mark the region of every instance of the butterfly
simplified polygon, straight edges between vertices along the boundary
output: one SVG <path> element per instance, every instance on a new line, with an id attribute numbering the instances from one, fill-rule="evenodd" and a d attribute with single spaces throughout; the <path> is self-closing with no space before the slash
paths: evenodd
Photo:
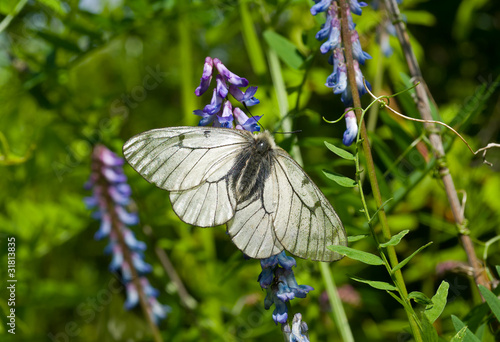
<path id="1" fill-rule="evenodd" d="M 209 127 L 172 127 L 152 130 L 138 134 L 126 142 L 123 148 L 125 159 L 146 180 L 160 188 L 169 191 L 173 210 L 183 222 L 200 227 L 210 227 L 227 224 L 227 232 L 238 249 L 250 257 L 260 259 L 271 257 L 285 250 L 298 257 L 327 262 L 339 260 L 343 256 L 328 249 L 330 245 L 347 245 L 346 233 L 338 216 L 324 195 L 300 166 L 291 157 L 287 152 L 278 146 L 268 131 L 256 134 L 243 130 Z"/>

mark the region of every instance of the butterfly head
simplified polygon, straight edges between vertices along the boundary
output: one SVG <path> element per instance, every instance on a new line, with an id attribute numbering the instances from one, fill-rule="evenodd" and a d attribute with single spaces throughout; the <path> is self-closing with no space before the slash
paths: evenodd
<path id="1" fill-rule="evenodd" d="M 273 138 L 268 131 L 264 131 L 264 132 L 258 134 L 254 136 L 255 142 L 255 148 L 258 153 L 262 155 L 264 155 L 269 152 L 268 151 L 273 149 L 276 148 L 276 145 Z"/>

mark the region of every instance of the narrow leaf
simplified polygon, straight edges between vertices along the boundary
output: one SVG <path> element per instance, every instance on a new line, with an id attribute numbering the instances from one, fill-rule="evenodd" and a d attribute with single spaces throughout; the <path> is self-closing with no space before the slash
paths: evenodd
<path id="1" fill-rule="evenodd" d="M 461 341 L 468 342 L 481 342 L 463 322 L 457 317 L 453 315 L 451 315 L 452 320 L 455 330 L 455 331 L 459 332 L 463 329 L 465 328 L 466 330 L 464 339 Z"/>
<path id="2" fill-rule="evenodd" d="M 390 295 L 399 303 L 400 303 L 404 308 L 405 304 L 397 295 L 390 291 L 385 291 Z"/>
<path id="3" fill-rule="evenodd" d="M 438 334 L 435 327 L 430 323 L 428 319 L 424 316 L 421 321 L 422 323 L 422 336 L 424 341 L 429 342 L 438 342 L 439 340 Z"/>
<path id="4" fill-rule="evenodd" d="M 408 257 L 401 262 L 392 269 L 392 273 L 394 274 L 397 271 L 403 267 L 419 252 L 431 244 L 432 244 L 432 241 L 427 244 L 423 246 L 418 249 Z"/>
<path id="5" fill-rule="evenodd" d="M 384 264 L 383 260 L 379 257 L 373 254 L 362 251 L 348 247 L 344 246 L 337 245 L 328 246 L 328 249 L 355 260 L 371 265 L 382 265 Z"/>
<path id="6" fill-rule="evenodd" d="M 459 330 L 455 336 L 449 341 L 452 342 L 460 342 L 464 341 L 466 335 L 467 329 L 467 328 L 465 325 L 463 328 Z"/>
<path id="7" fill-rule="evenodd" d="M 441 314 L 445 307 L 447 300 L 449 285 L 446 281 L 442 281 L 436 293 L 432 298 L 432 304 L 427 306 L 424 312 L 425 316 L 428 318 L 431 323 L 434 323 Z"/>
<path id="8" fill-rule="evenodd" d="M 270 30 L 268 30 L 263 33 L 264 38 L 268 44 L 271 49 L 275 51 L 279 58 L 289 66 L 294 69 L 299 69 L 302 65 L 304 61 L 304 57 L 300 53 L 296 46 L 290 41 L 286 38 L 279 34 Z"/>
<path id="9" fill-rule="evenodd" d="M 376 218 L 379 211 L 385 208 L 385 205 L 393 199 L 394 198 L 390 198 L 384 202 L 373 214 L 368 223 L 370 223 Z"/>
<path id="10" fill-rule="evenodd" d="M 390 291 L 396 291 L 397 289 L 396 287 L 388 283 L 380 281 L 375 281 L 367 280 L 357 277 L 351 277 L 351 279 L 355 280 L 355 281 L 367 284 L 376 289 Z"/>
<path id="11" fill-rule="evenodd" d="M 358 241 L 369 236 L 368 234 L 363 234 L 365 235 L 348 236 L 347 239 L 348 237 L 348 242 L 350 243 Z"/>
<path id="12" fill-rule="evenodd" d="M 345 176 L 326 170 L 323 170 L 323 172 L 327 178 L 331 179 L 332 180 L 338 184 L 344 187 L 353 187 L 357 185 L 357 183 L 353 180 Z"/>
<path id="13" fill-rule="evenodd" d="M 408 294 L 408 299 L 413 299 L 416 303 L 425 305 L 429 305 L 432 304 L 432 300 L 427 297 L 424 293 L 416 291 L 414 291 Z"/>
<path id="14" fill-rule="evenodd" d="M 338 156 L 344 159 L 354 161 L 355 159 L 355 157 L 349 152 L 332 144 L 325 141 L 325 145 L 327 148 Z"/>
<path id="15" fill-rule="evenodd" d="M 36 0 L 40 3 L 46 6 L 58 14 L 58 15 L 63 16 L 65 15 L 65 12 L 62 6 L 60 1 L 56 0 Z"/>
<path id="16" fill-rule="evenodd" d="M 488 305 L 499 322 L 500 322 L 500 299 L 492 292 L 482 285 L 478 285 L 479 289 L 485 300 Z"/>
<path id="17" fill-rule="evenodd" d="M 390 240 L 384 243 L 381 243 L 380 246 L 386 248 L 384 247 L 391 246 L 396 246 L 401 240 L 409 231 L 410 230 L 404 230 L 399 233 L 393 236 L 392 236 Z"/>

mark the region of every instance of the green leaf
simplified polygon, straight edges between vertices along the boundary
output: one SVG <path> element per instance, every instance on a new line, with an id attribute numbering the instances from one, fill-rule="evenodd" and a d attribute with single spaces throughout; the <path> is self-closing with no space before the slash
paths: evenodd
<path id="1" fill-rule="evenodd" d="M 396 246 L 401 240 L 409 231 L 410 230 L 404 230 L 399 233 L 393 236 L 392 236 L 390 240 L 384 243 L 380 244 L 380 246 L 386 248 L 384 247 L 391 246 Z"/>
<path id="2" fill-rule="evenodd" d="M 500 299 L 492 292 L 482 285 L 478 285 L 479 289 L 485 300 L 488 305 L 499 322 L 500 322 Z"/>
<path id="3" fill-rule="evenodd" d="M 349 152 L 332 144 L 325 141 L 324 143 L 327 148 L 338 156 L 344 159 L 354 161 L 355 159 L 355 157 Z"/>
<path id="4" fill-rule="evenodd" d="M 58 15 L 63 16 L 66 14 L 62 6 L 61 7 L 61 2 L 57 0 L 38 0 L 36 1 L 44 5 L 52 10 L 58 14 Z"/>
<path id="5" fill-rule="evenodd" d="M 427 297 L 424 293 L 416 291 L 414 291 L 408 294 L 408 299 L 413 299 L 416 303 L 426 305 L 432 304 L 432 300 Z"/>
<path id="6" fill-rule="evenodd" d="M 459 330 L 455 336 L 449 341 L 451 342 L 460 342 L 464 341 L 466 335 L 467 327 L 464 326 L 463 328 Z"/>
<path id="7" fill-rule="evenodd" d="M 432 241 L 427 244 L 421 247 L 413 253 L 408 257 L 401 262 L 392 269 L 392 273 L 394 274 L 395 272 L 403 267 L 418 253 L 425 248 L 431 244 L 432 244 Z"/>
<path id="8" fill-rule="evenodd" d="M 466 329 L 465 336 L 462 341 L 467 342 L 481 342 L 463 322 L 457 317 L 453 315 L 451 315 L 452 320 L 455 330 L 458 334 L 461 330 L 465 328 Z"/>
<path id="9" fill-rule="evenodd" d="M 446 304 L 447 300 L 449 285 L 450 284 L 443 280 L 435 294 L 431 300 L 432 304 L 427 306 L 424 312 L 425 315 L 431 323 L 434 323 L 441 314 Z"/>
<path id="10" fill-rule="evenodd" d="M 364 234 L 364 235 L 348 236 L 348 242 L 355 242 L 360 240 L 369 236 L 369 234 Z"/>
<path id="11" fill-rule="evenodd" d="M 432 324 L 425 316 L 421 318 L 422 326 L 422 336 L 424 341 L 429 342 L 438 342 L 439 340 L 438 334 L 435 327 Z"/>
<path id="12" fill-rule="evenodd" d="M 331 179 L 332 180 L 338 184 L 344 187 L 353 187 L 357 185 L 356 181 L 352 180 L 352 179 L 342 175 L 327 170 L 323 170 L 323 172 L 327 178 Z"/>
<path id="13" fill-rule="evenodd" d="M 397 289 L 396 287 L 388 283 L 380 281 L 375 281 L 367 280 L 357 277 L 352 276 L 351 279 L 355 280 L 355 281 L 367 284 L 376 289 L 390 291 L 396 291 Z"/>
<path id="14" fill-rule="evenodd" d="M 328 246 L 328 249 L 355 260 L 371 265 L 382 265 L 384 264 L 383 260 L 379 257 L 373 254 L 362 251 L 348 247 L 344 246 L 337 245 Z"/>
<path id="15" fill-rule="evenodd" d="M 294 69 L 299 69 L 302 65 L 304 61 L 304 57 L 300 53 L 294 44 L 286 38 L 275 32 L 270 30 L 266 30 L 263 34 L 264 38 L 271 49 L 274 50 L 281 60 L 289 66 Z"/>

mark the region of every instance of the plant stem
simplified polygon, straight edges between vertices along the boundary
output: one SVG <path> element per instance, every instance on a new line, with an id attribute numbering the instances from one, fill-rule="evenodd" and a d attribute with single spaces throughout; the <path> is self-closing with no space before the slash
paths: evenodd
<path id="1" fill-rule="evenodd" d="M 377 208 L 380 208 L 378 215 L 382 230 L 382 234 L 385 241 L 387 241 L 391 238 L 391 234 L 384 208 L 382 206 L 383 202 L 376 175 L 375 167 L 365 124 L 361 119 L 361 104 L 356 84 L 355 74 L 352 51 L 351 34 L 349 30 L 348 19 L 348 15 L 349 5 L 346 0 L 339 0 L 341 17 L 341 30 L 347 69 L 348 79 L 352 94 L 354 107 L 357 108 L 355 112 L 359 122 L 360 128 L 360 133 L 363 140 L 362 145 L 366 161 L 367 172 L 373 194 Z M 399 269 L 394 275 L 394 279 L 398 288 L 400 289 L 403 300 L 408 301 L 407 296 L 407 291 L 401 271 Z M 422 341 L 421 333 L 416 320 L 412 313 L 406 310 L 408 318 L 414 337 L 416 341 Z M 397 255 L 393 246 L 388 246 L 387 251 L 391 265 L 394 268 L 398 263 Z"/>
<path id="2" fill-rule="evenodd" d="M 333 317 L 341 336 L 343 340 L 349 342 L 354 341 L 352 333 L 341 301 L 335 286 L 333 275 L 331 273 L 328 264 L 320 262 L 320 267 L 324 283 L 325 283 L 333 312 Z M 284 131 L 292 131 L 292 120 L 290 116 L 287 116 L 289 109 L 285 84 L 282 76 L 280 63 L 277 54 L 269 47 L 267 51 L 269 63 L 269 67 L 274 87 L 276 94 L 281 118 L 283 121 L 282 126 Z M 291 153 L 297 162 L 301 165 L 303 164 L 300 149 L 298 145 L 293 143 Z"/>
<path id="3" fill-rule="evenodd" d="M 324 280 L 326 289 L 333 314 L 334 319 L 343 341 L 348 342 L 354 341 L 354 340 L 344 309 L 335 284 L 328 264 L 326 263 L 320 262 L 320 268 L 322 276 Z"/>
<path id="4" fill-rule="evenodd" d="M 459 236 L 467 256 L 469 264 L 473 269 L 475 281 L 477 285 L 482 285 L 491 290 L 490 283 L 482 265 L 476 255 L 473 244 L 467 230 L 464 226 L 465 221 L 461 205 L 455 187 L 453 179 L 445 161 L 445 154 L 441 137 L 437 132 L 435 124 L 425 122 L 424 126 L 429 133 L 429 138 L 433 148 L 433 152 L 438 162 L 438 169 L 450 204 L 454 219 L 459 231 Z M 395 0 L 385 0 L 386 6 L 392 17 L 396 32 L 408 65 L 414 84 L 420 82 L 421 84 L 415 88 L 417 108 L 423 120 L 433 120 L 429 103 L 431 95 L 426 92 L 427 86 L 422 76 L 417 60 L 410 43 L 408 34 L 403 21 L 400 16 L 399 8 Z"/>

